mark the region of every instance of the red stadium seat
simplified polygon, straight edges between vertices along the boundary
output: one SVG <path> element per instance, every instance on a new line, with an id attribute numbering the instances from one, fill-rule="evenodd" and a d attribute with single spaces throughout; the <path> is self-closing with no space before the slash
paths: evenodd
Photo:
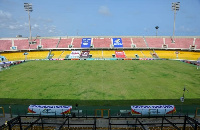
<path id="1" fill-rule="evenodd" d="M 127 48 L 125 47 L 130 48 L 131 48 L 131 44 L 132 44 L 131 38 L 120 38 L 122 39 L 123 47 Z"/>
<path id="2" fill-rule="evenodd" d="M 162 48 L 163 43 L 164 45 L 163 38 L 145 38 L 147 43 L 148 43 L 149 48 Z"/>
<path id="3" fill-rule="evenodd" d="M 60 39 L 59 38 L 57 39 L 43 39 L 42 38 L 41 43 L 43 47 L 44 48 L 56 48 L 56 46 L 58 43 Z"/>
<path id="4" fill-rule="evenodd" d="M 72 41 L 72 38 L 66 39 L 61 38 L 60 42 L 59 43 L 58 48 L 68 48 Z"/>
<path id="5" fill-rule="evenodd" d="M 12 45 L 12 40 L 0 40 L 0 51 L 9 50 L 10 50 L 10 48 Z"/>
<path id="6" fill-rule="evenodd" d="M 73 48 L 81 48 L 82 38 L 75 38 L 74 37 L 73 41 L 72 45 L 73 43 Z"/>
<path id="7" fill-rule="evenodd" d="M 132 38 L 133 44 L 135 44 L 137 48 L 147 48 L 146 43 L 145 43 L 143 38 Z"/>
<path id="8" fill-rule="evenodd" d="M 200 38 L 197 38 L 195 41 L 196 49 L 200 49 Z"/>
<path id="9" fill-rule="evenodd" d="M 113 39 L 110 38 L 93 38 L 93 42 L 94 48 L 110 48 L 111 43 L 112 44 L 111 40 Z"/>
<path id="10" fill-rule="evenodd" d="M 170 38 L 165 38 L 165 44 L 169 45 L 168 46 L 168 48 L 180 48 L 189 49 L 191 44 L 192 46 L 193 44 L 193 42 L 194 38 L 176 38 L 174 39 L 175 43 L 172 43 L 172 39 Z"/>

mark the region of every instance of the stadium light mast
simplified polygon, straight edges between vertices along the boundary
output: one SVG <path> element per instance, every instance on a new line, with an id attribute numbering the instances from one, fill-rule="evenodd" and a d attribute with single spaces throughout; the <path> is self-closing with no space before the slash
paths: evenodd
<path id="1" fill-rule="evenodd" d="M 32 4 L 28 3 L 24 3 L 24 7 L 25 11 L 29 12 L 28 13 L 29 19 L 29 29 L 30 33 L 29 46 L 29 50 L 30 48 L 30 44 L 32 44 L 32 39 L 31 30 L 30 17 L 30 12 L 32 12 L 33 11 L 32 6 Z M 31 42 L 30 40 L 31 38 Z"/>
<path id="2" fill-rule="evenodd" d="M 156 35 L 157 37 L 157 33 L 159 26 L 154 27 L 156 28 Z"/>
<path id="3" fill-rule="evenodd" d="M 175 43 L 174 39 L 175 31 L 175 23 L 176 15 L 176 11 L 179 11 L 180 6 L 180 2 L 173 2 L 172 5 L 172 9 L 174 12 L 174 23 L 173 32 L 173 36 L 172 43 Z"/>

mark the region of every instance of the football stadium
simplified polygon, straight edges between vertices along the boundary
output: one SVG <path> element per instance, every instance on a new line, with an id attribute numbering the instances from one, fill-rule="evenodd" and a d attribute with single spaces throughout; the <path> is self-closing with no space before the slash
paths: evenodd
<path id="1" fill-rule="evenodd" d="M 64 130 L 101 129 L 127 129 L 142 130 L 148 129 L 153 130 L 157 129 L 186 130 L 195 130 L 200 129 L 200 91 L 199 87 L 200 83 L 200 36 L 158 36 L 156 32 L 156 36 L 151 35 L 137 36 L 127 36 L 121 35 L 111 36 L 107 35 L 103 36 L 92 36 L 88 35 L 78 36 L 40 36 L 32 37 L 30 29 L 30 37 L 22 37 L 20 34 L 15 37 L 0 37 L 0 87 L 1 91 L 0 98 L 0 129 L 5 130 L 26 130 L 30 129 L 39 130 L 53 130 L 57 129 Z M 25 11 L 32 12 L 32 4 L 24 3 Z M 175 10 L 178 11 L 180 3 L 175 3 Z M 156 31 L 159 27 L 157 26 Z"/>

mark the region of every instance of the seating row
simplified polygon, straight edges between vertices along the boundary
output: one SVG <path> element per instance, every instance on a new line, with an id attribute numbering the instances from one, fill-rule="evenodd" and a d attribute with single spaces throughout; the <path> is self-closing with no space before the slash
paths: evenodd
<path id="1" fill-rule="evenodd" d="M 104 51 L 98 50 L 92 50 L 90 51 L 45 51 L 34 51 L 26 52 L 27 55 L 26 56 L 24 52 L 2 52 L 1 51 L 0 56 L 4 56 L 8 61 L 25 60 L 44 59 L 64 59 L 68 57 L 69 58 L 73 58 L 77 57 L 78 59 L 83 53 L 83 59 L 85 55 L 86 58 L 90 57 L 95 58 L 114 58 L 112 57 L 121 58 L 156 58 L 175 59 L 194 60 L 198 60 L 196 59 L 200 58 L 200 52 L 179 51 L 172 51 L 154 50 L 156 51 L 150 50 L 124 50 L 119 51 L 109 50 L 102 50 Z"/>
<path id="2" fill-rule="evenodd" d="M 4 40 L 6 39 L 1 40 L 0 38 L 0 51 L 11 50 L 19 50 L 36 49 L 47 48 L 45 49 L 52 48 L 81 48 L 82 40 L 82 38 L 62 38 L 36 39 L 34 40 L 33 44 L 29 44 L 30 42 L 26 39 L 22 38 L 24 39 L 12 39 Z M 118 44 L 121 44 L 121 47 L 126 48 L 171 48 L 188 49 L 192 47 L 194 47 L 191 49 L 200 49 L 200 38 L 175 38 L 175 42 L 173 43 L 171 38 L 159 38 L 151 37 L 153 38 L 148 37 L 146 38 L 140 37 L 137 37 L 133 38 L 118 38 L 122 41 Z M 112 45 L 114 44 L 113 38 L 91 38 L 91 46 L 89 47 L 96 48 L 111 48 L 116 47 Z"/>

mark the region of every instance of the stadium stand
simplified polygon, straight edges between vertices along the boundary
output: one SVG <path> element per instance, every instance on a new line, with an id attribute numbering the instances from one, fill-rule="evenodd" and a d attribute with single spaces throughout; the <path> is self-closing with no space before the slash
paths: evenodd
<path id="1" fill-rule="evenodd" d="M 37 40 L 32 40 L 36 43 L 34 44 L 30 44 L 30 49 L 37 49 L 38 45 L 40 45 L 40 39 L 35 39 Z"/>
<path id="2" fill-rule="evenodd" d="M 200 49 L 200 38 L 197 38 L 195 41 L 196 49 Z"/>
<path id="3" fill-rule="evenodd" d="M 197 60 L 200 56 L 200 52 L 194 52 L 180 51 L 167 51 L 155 50 L 155 51 L 159 57 L 159 58 L 174 59 L 178 59 L 193 60 Z"/>
<path id="4" fill-rule="evenodd" d="M 144 58 L 152 58 L 154 57 L 150 54 L 155 53 L 151 50 L 143 50 L 141 51 Z"/>
<path id="5" fill-rule="evenodd" d="M 64 51 L 51 51 L 51 55 L 54 55 L 52 57 L 53 59 L 57 59 L 60 58 L 60 57 L 63 52 Z"/>
<path id="6" fill-rule="evenodd" d="M 147 36 L 149 37 L 121 37 L 124 49 L 125 48 L 158 48 L 179 49 L 200 49 L 200 39 L 199 37 L 195 38 L 189 37 L 176 37 L 175 39 L 175 43 L 172 43 L 172 39 L 169 37 L 153 37 Z M 72 45 L 74 49 L 75 48 L 81 48 L 82 38 L 54 38 L 44 38 L 40 37 L 40 39 L 34 39 L 32 40 L 36 42 L 34 44 L 30 44 L 30 49 L 38 49 L 38 46 L 41 45 L 43 49 L 54 48 L 69 48 L 69 45 Z M 29 49 L 29 45 L 28 38 L 16 38 L 10 39 L 2 38 L 4 39 L 0 39 L 0 51 L 11 50 L 16 50 L 11 48 L 12 46 L 17 48 L 15 49 L 17 50 L 27 50 Z M 92 39 L 91 45 L 95 48 L 112 48 L 114 47 L 112 43 L 112 38 L 105 37 L 105 38 L 102 37 L 100 38 L 95 37 L 90 39 Z"/>
<path id="7" fill-rule="evenodd" d="M 72 41 L 72 38 L 67 39 L 69 38 L 65 39 L 61 38 L 60 42 L 58 46 L 58 48 L 68 48 Z"/>
<path id="8" fill-rule="evenodd" d="M 111 43 L 112 45 L 111 38 L 93 38 L 93 42 L 94 48 L 110 48 Z"/>
<path id="9" fill-rule="evenodd" d="M 116 52 L 112 50 L 103 50 L 105 51 L 99 50 L 93 50 L 89 52 L 92 56 L 92 58 L 112 58 L 114 54 L 116 57 L 117 58 L 153 58 L 152 54 L 157 54 L 159 58 L 172 59 L 178 59 L 193 60 L 197 60 L 200 56 L 200 52 L 194 52 L 182 51 L 178 51 L 154 50 L 156 51 L 148 50 L 129 50 L 121 51 L 122 52 L 124 52 L 124 56 L 116 55 Z M 26 53 L 28 53 L 27 57 L 26 55 L 25 57 L 24 52 L 5 52 L 1 53 L 1 56 L 4 56 L 8 61 L 25 60 L 43 59 L 47 59 L 49 55 L 49 51 L 31 51 Z M 66 56 L 71 54 L 71 51 L 53 51 L 50 53 L 54 56 L 51 58 L 58 59 L 62 59 L 66 58 Z M 178 54 L 175 53 L 178 52 Z"/>
<path id="10" fill-rule="evenodd" d="M 145 43 L 143 38 L 131 38 L 133 42 L 133 44 L 135 44 L 137 48 L 147 48 L 147 47 L 146 43 Z"/>
<path id="11" fill-rule="evenodd" d="M 151 48 L 162 48 L 163 42 L 163 38 L 145 38 L 147 43 L 149 44 L 147 45 Z"/>
<path id="12" fill-rule="evenodd" d="M 17 46 L 17 50 L 22 50 L 29 49 L 29 43 L 28 39 L 16 39 L 18 40 L 14 40 L 14 46 Z"/>
<path id="13" fill-rule="evenodd" d="M 75 48 L 81 48 L 82 38 L 74 38 L 72 44 L 74 49 Z"/>
<path id="14" fill-rule="evenodd" d="M 160 58 L 172 59 L 176 59 L 176 55 L 175 52 L 177 51 L 165 51 L 159 50 L 155 50 L 155 51 L 159 57 Z"/>
<path id="15" fill-rule="evenodd" d="M 123 47 L 124 47 L 127 48 L 125 47 L 130 48 L 132 43 L 131 38 L 120 38 L 122 39 Z"/>
<path id="16" fill-rule="evenodd" d="M 165 44 L 169 45 L 168 46 L 168 48 L 180 48 L 189 49 L 191 44 L 192 46 L 193 44 L 193 40 L 195 39 L 191 38 L 175 38 L 175 43 L 172 43 L 172 39 L 170 38 L 165 38 Z"/>
<path id="17" fill-rule="evenodd" d="M 103 58 L 103 54 L 102 50 L 94 50 L 96 51 L 91 50 L 90 53 L 92 56 L 92 58 Z"/>
<path id="18" fill-rule="evenodd" d="M 104 50 L 103 53 L 103 57 L 106 58 L 112 58 L 112 55 L 115 55 L 115 51 L 109 50 L 111 51 Z"/>
<path id="19" fill-rule="evenodd" d="M 25 60 L 25 57 L 24 52 L 9 52 L 7 53 L 1 53 L 2 57 L 3 56 L 9 61 L 23 60 Z"/>
<path id="20" fill-rule="evenodd" d="M 178 55 L 178 59 L 192 60 L 197 60 L 200 56 L 200 52 L 192 52 L 180 51 Z"/>
<path id="21" fill-rule="evenodd" d="M 28 52 L 27 59 L 47 59 L 49 52 L 50 51 L 35 51 L 31 52 Z"/>
<path id="22" fill-rule="evenodd" d="M 56 48 L 56 46 L 60 40 L 61 39 L 41 39 L 41 43 L 44 49 L 45 48 Z"/>
<path id="23" fill-rule="evenodd" d="M 197 36 L 196 38 L 192 37 L 175 37 L 175 43 L 172 43 L 172 39 L 169 37 L 155 37 L 151 36 L 143 37 L 137 37 L 131 36 L 133 37 L 117 37 L 122 41 L 124 50 L 116 47 L 115 48 L 112 42 L 113 37 L 91 37 L 91 43 L 93 47 L 90 46 L 90 55 L 92 55 L 92 58 L 111 58 L 116 55 L 115 51 L 123 50 L 126 55 L 126 58 L 160 58 L 175 59 L 196 60 L 200 57 L 198 52 L 200 48 L 200 38 Z M 58 49 L 65 48 L 69 48 L 69 45 L 73 45 L 72 47 L 78 49 L 73 49 L 73 51 L 82 51 L 86 49 L 81 48 L 82 37 L 68 38 L 69 37 L 59 38 L 45 38 L 39 37 L 39 39 L 34 39 L 33 37 L 34 44 L 30 44 L 30 49 L 29 44 L 28 38 L 0 38 L 0 51 L 10 51 L 10 53 L 6 52 L 1 52 L 1 55 L 6 57 L 9 61 L 18 60 L 24 60 L 27 56 L 27 59 L 41 59 L 52 58 L 56 59 L 61 58 L 61 59 L 66 58 L 66 56 L 71 54 L 70 50 L 66 51 Z M 139 49 L 141 50 L 126 50 L 131 48 Z M 28 51 L 28 55 L 24 56 L 24 51 Z M 153 50 L 146 50 L 150 48 L 156 48 Z M 37 48 L 41 44 L 42 48 Z M 164 48 L 168 50 L 164 50 L 166 51 L 160 50 Z M 44 52 L 45 49 L 48 49 L 48 51 Z M 110 51 L 111 47 L 114 50 Z M 197 52 L 191 52 L 191 50 L 195 51 Z M 47 54 L 51 51 L 50 55 Z M 166 47 L 162 46 L 166 44 Z M 22 50 L 23 52 L 18 52 Z M 39 49 L 42 51 L 37 50 Z"/>
<path id="24" fill-rule="evenodd" d="M 140 50 L 127 50 L 123 51 L 125 52 L 127 58 L 143 58 L 143 55 Z"/>
<path id="25" fill-rule="evenodd" d="M 10 48 L 12 45 L 12 40 L 0 40 L 0 51 L 9 50 L 10 50 Z"/>
<path id="26" fill-rule="evenodd" d="M 66 58 L 66 56 L 71 54 L 71 51 L 63 51 L 60 56 L 60 59 L 62 59 Z"/>

